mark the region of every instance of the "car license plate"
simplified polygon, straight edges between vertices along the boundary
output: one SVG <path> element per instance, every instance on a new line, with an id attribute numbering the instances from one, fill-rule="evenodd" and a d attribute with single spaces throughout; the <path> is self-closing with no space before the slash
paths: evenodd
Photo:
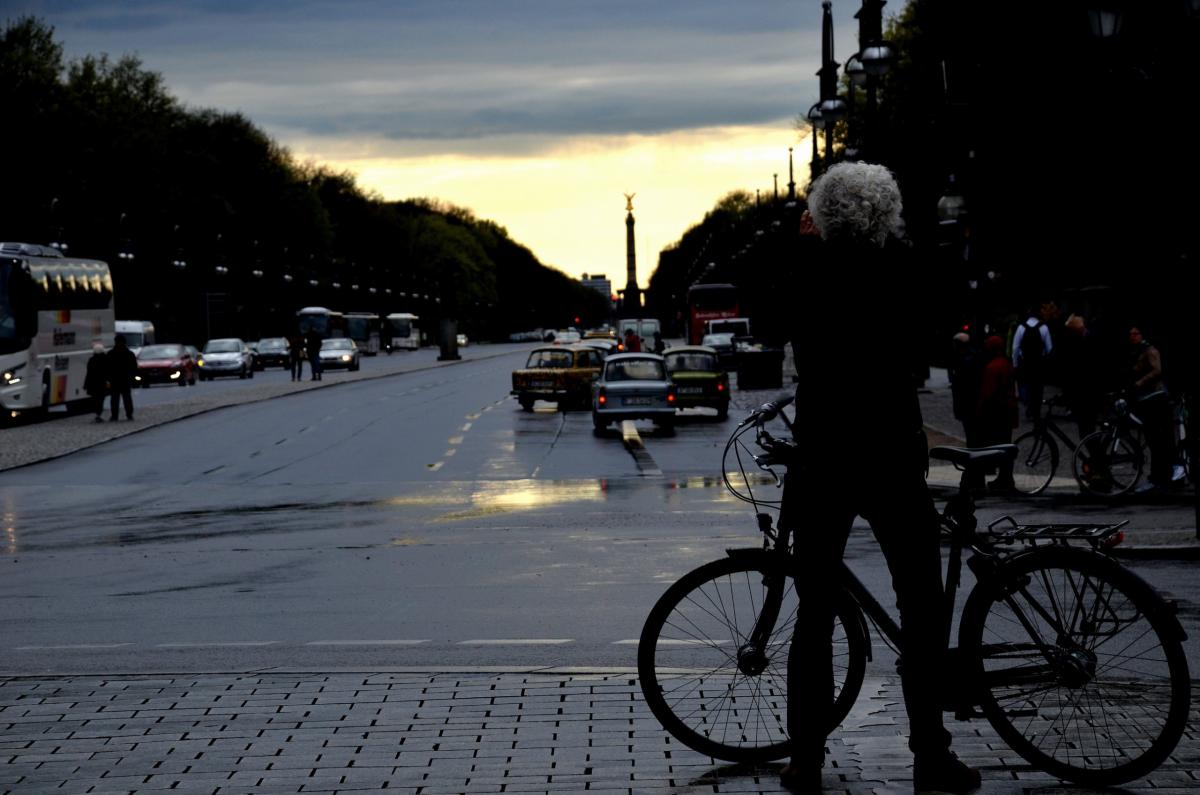
<path id="1" fill-rule="evenodd" d="M 551 388 L 554 386 L 554 382 L 549 380 L 536 380 L 531 382 L 531 386 L 534 388 Z"/>
<path id="2" fill-rule="evenodd" d="M 652 404 L 652 399 L 648 397 L 625 397 L 623 400 L 623 405 L 632 406 L 648 406 Z"/>
<path id="3" fill-rule="evenodd" d="M 689 386 L 685 387 L 679 387 L 677 391 L 679 394 L 694 395 L 703 393 L 703 388 L 698 386 Z"/>

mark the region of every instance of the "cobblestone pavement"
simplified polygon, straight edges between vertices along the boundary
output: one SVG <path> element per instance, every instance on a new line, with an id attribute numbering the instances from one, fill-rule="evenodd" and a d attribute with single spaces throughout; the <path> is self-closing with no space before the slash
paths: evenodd
<path id="1" fill-rule="evenodd" d="M 737 766 L 715 761 L 679 745 L 647 710 L 632 672 L 580 673 L 399 672 L 313 674 L 292 672 L 111 677 L 16 678 L 0 680 L 0 793 L 139 793 L 164 790 L 192 793 L 348 792 L 369 789 L 408 793 L 580 792 L 633 793 L 778 793 L 777 765 Z M 853 711 L 829 743 L 824 782 L 827 792 L 879 793 L 912 791 L 911 770 L 898 684 L 889 678 L 869 678 Z M 951 723 L 958 755 L 984 773 L 984 794 L 1091 790 L 1068 787 L 1034 770 L 1004 746 L 985 722 Z M 1170 761 L 1148 778 L 1115 791 L 1193 792 L 1200 787 L 1200 756 L 1194 707 L 1191 727 Z"/>

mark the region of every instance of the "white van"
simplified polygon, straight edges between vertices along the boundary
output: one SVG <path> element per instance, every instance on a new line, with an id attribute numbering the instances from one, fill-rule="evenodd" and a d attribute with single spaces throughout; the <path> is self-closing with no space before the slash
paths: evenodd
<path id="1" fill-rule="evenodd" d="M 749 318 L 739 317 L 730 317 L 710 320 L 706 322 L 706 327 L 705 334 L 714 334 L 727 333 L 732 334 L 736 337 L 747 337 L 751 336 Z"/>
<path id="2" fill-rule="evenodd" d="M 640 339 L 642 351 L 651 351 L 653 347 L 654 334 L 661 331 L 659 320 L 652 318 L 638 318 L 636 319 L 619 319 L 617 326 L 618 343 L 623 345 L 627 329 L 633 329 Z"/>
<path id="3" fill-rule="evenodd" d="M 114 324 L 114 332 L 124 336 L 127 346 L 136 355 L 143 346 L 155 344 L 155 331 L 154 326 L 150 321 L 130 320 L 116 320 Z"/>

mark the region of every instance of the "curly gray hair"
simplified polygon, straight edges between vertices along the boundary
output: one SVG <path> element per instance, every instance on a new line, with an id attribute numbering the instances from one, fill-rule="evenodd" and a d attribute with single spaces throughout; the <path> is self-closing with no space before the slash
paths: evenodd
<path id="1" fill-rule="evenodd" d="M 814 182 L 808 194 L 808 207 L 814 223 L 824 240 L 866 240 L 882 247 L 890 236 L 894 235 L 901 226 L 902 199 L 898 184 L 890 171 L 882 165 L 853 162 L 834 165 Z"/>

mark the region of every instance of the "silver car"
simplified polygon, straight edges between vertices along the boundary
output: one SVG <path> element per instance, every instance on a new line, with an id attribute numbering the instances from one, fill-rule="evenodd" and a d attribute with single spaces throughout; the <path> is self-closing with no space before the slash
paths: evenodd
<path id="1" fill-rule="evenodd" d="M 198 361 L 200 380 L 210 380 L 215 377 L 225 375 L 243 378 L 254 378 L 254 360 L 253 353 L 245 342 L 239 338 L 221 338 L 210 340 L 206 343 Z"/>
<path id="2" fill-rule="evenodd" d="M 337 369 L 346 369 L 352 371 L 358 371 L 360 367 L 360 351 L 355 342 L 349 338 L 330 338 L 322 341 L 319 357 L 322 370 Z"/>
<path id="3" fill-rule="evenodd" d="M 674 429 L 676 406 L 676 388 L 668 377 L 663 356 L 647 353 L 623 353 L 607 356 L 600 376 L 593 386 L 593 407 L 592 414 L 594 431 L 598 435 L 602 434 L 610 423 L 628 419 L 650 419 L 662 430 L 669 433 Z"/>

